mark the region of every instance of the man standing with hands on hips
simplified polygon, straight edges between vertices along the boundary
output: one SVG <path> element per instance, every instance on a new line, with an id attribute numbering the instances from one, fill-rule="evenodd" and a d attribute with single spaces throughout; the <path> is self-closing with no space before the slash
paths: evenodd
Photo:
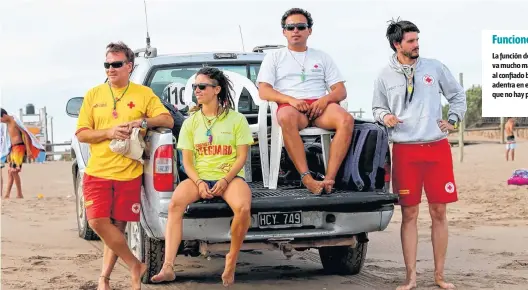
<path id="1" fill-rule="evenodd" d="M 375 82 L 372 106 L 374 118 L 389 128 L 390 139 L 393 143 L 393 191 L 399 195 L 402 212 L 401 237 L 403 253 L 407 272 L 406 283 L 397 290 L 412 289 L 416 287 L 416 260 L 418 239 L 417 222 L 423 186 L 426 192 L 432 224 L 431 238 L 433 246 L 435 271 L 434 276 L 435 284 L 444 289 L 454 289 L 454 285 L 444 280 L 444 267 L 448 241 L 448 226 L 446 214 L 446 204 L 458 201 L 458 195 L 454 177 L 451 149 L 447 137 L 448 130 L 455 130 L 463 118 L 467 109 L 465 92 L 446 66 L 438 60 L 419 57 L 418 33 L 420 32 L 416 25 L 408 21 L 391 21 L 385 34 L 394 53 L 387 66 L 383 68 Z M 442 120 L 442 109 L 441 98 L 443 94 L 449 103 L 448 120 Z"/>
<path id="2" fill-rule="evenodd" d="M 123 140 L 128 139 L 133 128 L 138 127 L 144 129 L 155 127 L 173 127 L 173 120 L 171 115 L 151 89 L 142 85 L 133 83 L 128 79 L 134 64 L 134 52 L 122 42 L 107 45 L 105 68 L 109 81 L 89 90 L 85 96 L 79 114 L 76 135 L 79 141 L 90 144 L 90 156 L 83 179 L 83 191 L 87 218 L 90 226 L 104 242 L 103 265 L 97 290 L 110 290 L 109 279 L 118 257 L 126 263 L 131 273 L 131 289 L 141 289 L 141 279 L 147 268 L 132 253 L 128 247 L 123 233 L 127 222 L 139 222 L 143 166 L 139 161 L 128 158 L 111 150 L 109 146 L 112 139 Z"/>

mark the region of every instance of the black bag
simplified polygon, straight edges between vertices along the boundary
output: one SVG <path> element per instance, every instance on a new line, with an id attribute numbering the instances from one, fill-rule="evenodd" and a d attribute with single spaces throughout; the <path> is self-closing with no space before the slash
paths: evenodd
<path id="1" fill-rule="evenodd" d="M 336 177 L 336 188 L 340 188 L 355 191 L 372 191 L 383 188 L 385 181 L 385 166 L 388 156 L 388 133 L 386 128 L 378 123 L 362 121 L 357 121 L 354 126 L 353 138 L 347 154 Z"/>
<path id="2" fill-rule="evenodd" d="M 315 178 L 323 176 L 325 172 L 321 143 L 317 139 L 313 142 L 306 142 L 304 145 L 304 149 L 308 166 L 308 170 L 312 172 L 312 176 Z M 279 172 L 278 180 L 278 184 L 300 186 L 301 184 L 300 175 L 295 167 L 286 150 L 284 146 L 281 155 L 280 167 Z"/>

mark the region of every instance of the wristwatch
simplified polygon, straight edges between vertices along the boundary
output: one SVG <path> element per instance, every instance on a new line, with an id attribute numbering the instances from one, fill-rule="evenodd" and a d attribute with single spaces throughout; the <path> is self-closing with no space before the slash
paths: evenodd
<path id="1" fill-rule="evenodd" d="M 143 129 L 147 129 L 147 123 L 146 119 L 142 119 L 142 121 L 140 127 Z"/>
<path id="2" fill-rule="evenodd" d="M 449 119 L 448 122 L 450 124 L 455 128 L 453 129 L 457 129 L 458 127 L 458 122 L 454 121 L 456 120 Z"/>

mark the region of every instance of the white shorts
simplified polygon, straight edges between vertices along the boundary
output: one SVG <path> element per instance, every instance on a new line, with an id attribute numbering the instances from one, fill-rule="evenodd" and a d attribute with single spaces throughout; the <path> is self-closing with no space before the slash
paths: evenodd
<path id="1" fill-rule="evenodd" d="M 506 149 L 508 150 L 515 149 L 516 145 L 515 141 L 513 142 L 508 142 L 506 145 Z"/>

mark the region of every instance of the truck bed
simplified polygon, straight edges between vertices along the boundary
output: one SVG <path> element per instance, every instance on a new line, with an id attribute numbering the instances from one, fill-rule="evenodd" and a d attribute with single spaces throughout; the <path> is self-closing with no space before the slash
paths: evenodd
<path id="1" fill-rule="evenodd" d="M 315 195 L 310 193 L 308 189 L 297 186 L 280 186 L 276 189 L 272 190 L 264 187 L 262 182 L 249 182 L 251 188 L 253 197 L 252 201 L 251 212 L 255 214 L 264 211 L 318 211 L 322 210 L 326 211 L 345 212 L 367 212 L 389 210 L 393 209 L 394 205 L 398 200 L 397 195 L 391 193 L 368 191 L 370 192 L 361 192 L 341 190 L 337 190 L 331 194 Z M 189 205 L 184 217 L 189 218 L 229 217 L 234 214 L 222 198 L 214 198 L 210 200 L 202 200 Z"/>

